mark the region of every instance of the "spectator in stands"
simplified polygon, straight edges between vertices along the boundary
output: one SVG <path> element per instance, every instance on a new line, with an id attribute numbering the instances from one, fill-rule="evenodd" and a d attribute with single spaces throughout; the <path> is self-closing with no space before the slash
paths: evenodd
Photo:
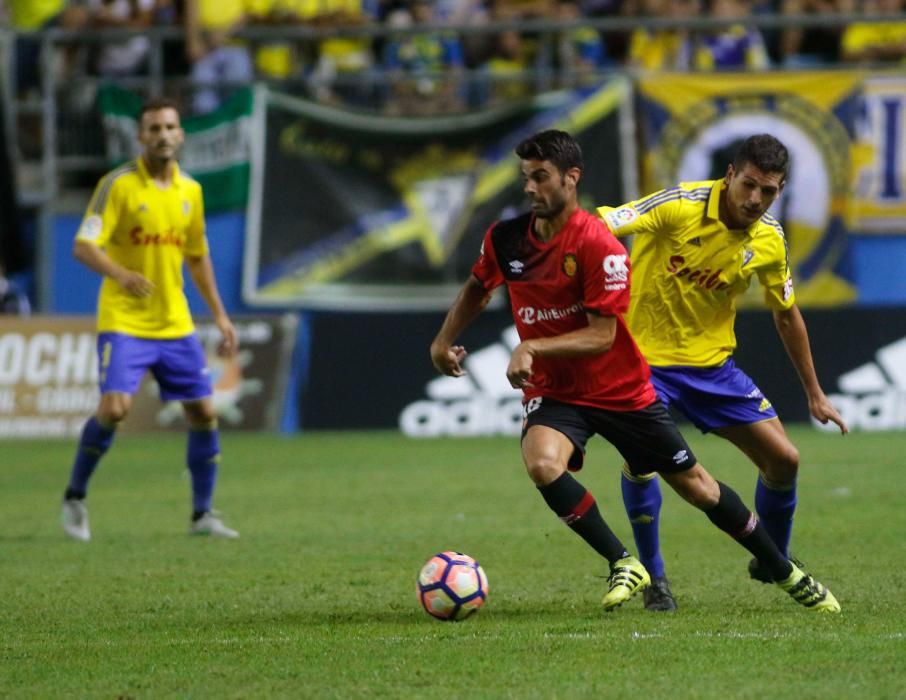
<path id="1" fill-rule="evenodd" d="M 451 32 L 427 31 L 423 33 L 401 35 L 390 39 L 384 49 L 383 65 L 391 82 L 392 96 L 385 107 L 388 112 L 396 114 L 421 114 L 460 111 L 464 106 L 464 87 L 461 79 L 464 66 L 464 56 L 462 46 L 457 36 Z M 436 24 L 436 19 L 430 0 L 414 0 L 411 4 L 411 14 L 399 9 L 390 19 L 390 23 L 400 26 Z"/>
<path id="2" fill-rule="evenodd" d="M 582 17 L 599 18 L 629 17 L 637 14 L 634 0 L 579 0 Z M 625 62 L 628 50 L 630 33 L 625 31 L 613 32 L 602 33 L 602 40 L 605 45 L 608 62 L 612 62 L 616 64 L 621 64 Z"/>
<path id="3" fill-rule="evenodd" d="M 284 81 L 300 73 L 301 69 L 301 58 L 296 43 L 284 40 L 268 41 L 256 44 L 254 48 L 254 63 L 256 75 L 268 79 Z M 249 8 L 249 21 L 253 24 L 261 26 L 278 27 L 298 22 L 298 8 L 293 0 L 255 0 L 254 6 Z"/>
<path id="4" fill-rule="evenodd" d="M 687 70 L 690 65 L 690 47 L 689 32 L 683 29 L 651 29 L 644 27 L 639 27 L 631 34 L 627 60 L 629 66 L 649 70 Z M 643 17 L 684 19 L 696 16 L 699 11 L 699 0 L 641 0 L 640 13 Z"/>
<path id="5" fill-rule="evenodd" d="M 434 13 L 437 20 L 443 24 L 481 26 L 487 24 L 490 19 L 490 12 L 485 0 L 435 0 L 434 7 Z M 483 32 L 472 32 L 468 31 L 458 33 L 463 48 L 465 65 L 469 68 L 475 68 L 481 65 L 490 55 L 494 46 L 494 39 L 491 34 Z"/>
<path id="6" fill-rule="evenodd" d="M 482 67 L 486 85 L 482 101 L 491 106 L 528 98 L 532 92 L 532 80 L 530 76 L 531 59 L 521 34 L 514 30 L 506 30 L 496 36 L 496 44 L 491 56 Z"/>
<path id="7" fill-rule="evenodd" d="M 595 81 L 600 70 L 608 64 L 604 41 L 597 29 L 578 23 L 582 16 L 581 8 L 577 0 L 562 0 L 559 4 L 559 19 L 565 22 L 575 22 L 577 27 L 561 32 L 558 41 L 558 62 L 562 76 L 561 85 L 565 87 L 580 85 L 587 85 Z"/>
<path id="8" fill-rule="evenodd" d="M 191 77 L 196 89 L 192 102 L 194 112 L 200 114 L 211 112 L 219 106 L 228 91 L 253 79 L 253 67 L 249 49 L 245 42 L 234 36 L 247 22 L 246 3 L 242 0 L 186 0 L 185 10 L 186 44 L 187 55 L 191 63 Z"/>
<path id="9" fill-rule="evenodd" d="M 16 89 L 21 95 L 40 88 L 40 59 L 41 43 L 31 35 L 35 32 L 55 27 L 76 27 L 84 24 L 84 14 L 79 7 L 67 8 L 67 0 L 7 0 L 11 26 L 17 33 L 15 48 L 16 60 Z M 64 54 L 64 65 L 73 59 L 71 47 Z"/>
<path id="10" fill-rule="evenodd" d="M 763 37 L 757 28 L 747 27 L 742 23 L 731 25 L 715 31 L 702 33 L 693 42 L 692 60 L 694 69 L 706 71 L 718 69 L 747 70 L 763 70 L 769 67 L 769 61 Z M 749 0 L 710 0 L 709 13 L 711 17 L 729 20 L 742 20 L 750 14 Z"/>
<path id="11" fill-rule="evenodd" d="M 91 26 L 97 28 L 119 28 L 142 29 L 149 27 L 154 23 L 157 0 L 88 0 L 86 7 L 89 14 L 88 21 Z M 147 36 L 141 34 L 122 40 L 110 40 L 98 45 L 95 61 L 95 67 L 101 76 L 114 78 L 138 74 L 144 69 L 150 49 L 150 42 Z"/>
<path id="12" fill-rule="evenodd" d="M 318 42 L 314 68 L 309 75 L 315 95 L 320 101 L 330 103 L 344 103 L 355 106 L 373 106 L 374 97 L 373 74 L 375 64 L 371 38 L 353 36 L 328 38 Z M 297 0 L 297 16 L 300 21 L 321 28 L 340 28 L 364 26 L 376 22 L 378 8 L 375 2 L 368 0 Z"/>
<path id="13" fill-rule="evenodd" d="M 780 42 L 780 58 L 785 67 L 813 67 L 837 62 L 840 57 L 840 43 L 843 26 L 806 27 L 789 27 L 782 32 Z M 851 13 L 855 8 L 855 0 L 781 0 L 780 10 L 783 15 L 807 14 L 824 16 Z"/>
<path id="14" fill-rule="evenodd" d="M 903 62 L 906 57 L 906 22 L 885 22 L 883 23 L 855 23 L 847 27 L 842 37 L 842 51 L 844 61 L 869 63 L 878 62 Z M 866 14 L 899 14 L 906 11 L 906 0 L 867 0 L 864 9 Z"/>

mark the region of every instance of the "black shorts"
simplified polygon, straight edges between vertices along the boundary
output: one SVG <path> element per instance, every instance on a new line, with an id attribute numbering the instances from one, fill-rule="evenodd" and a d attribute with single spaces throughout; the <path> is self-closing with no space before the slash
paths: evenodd
<path id="1" fill-rule="evenodd" d="M 682 472 L 694 466 L 697 460 L 662 402 L 658 400 L 641 410 L 621 412 L 563 403 L 549 399 L 537 398 L 526 403 L 522 436 L 533 425 L 542 425 L 559 431 L 571 440 L 575 449 L 568 465 L 571 471 L 582 469 L 586 443 L 593 434 L 600 435 L 614 446 L 623 457 L 632 473 L 643 474 L 653 472 Z"/>

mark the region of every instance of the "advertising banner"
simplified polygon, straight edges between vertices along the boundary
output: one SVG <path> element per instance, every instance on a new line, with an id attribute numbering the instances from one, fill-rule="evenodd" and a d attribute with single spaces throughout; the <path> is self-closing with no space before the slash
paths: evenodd
<path id="1" fill-rule="evenodd" d="M 792 167 L 786 189 L 770 212 L 782 222 L 786 233 L 799 303 L 805 306 L 831 306 L 855 301 L 857 296 L 850 267 L 848 236 L 853 233 L 903 233 L 906 210 L 906 115 L 905 79 L 852 71 L 810 73 L 720 74 L 711 75 L 669 74 L 646 76 L 639 81 L 640 111 L 646 149 L 643 161 L 642 192 L 647 193 L 681 182 L 723 177 L 736 146 L 748 135 L 768 132 L 781 140 L 791 151 Z M 761 295 L 755 291 L 741 302 L 757 301 Z"/>
<path id="2" fill-rule="evenodd" d="M 518 436 L 521 429 L 521 393 L 509 387 L 505 374 L 511 351 L 518 342 L 509 310 L 484 311 L 460 339 L 469 353 L 464 364 L 467 374 L 456 379 L 437 375 L 428 356 L 430 343 L 443 321 L 443 313 L 395 313 L 317 314 L 313 316 L 309 379 L 300 397 L 299 411 L 302 430 L 396 428 L 409 437 Z M 824 389 L 853 430 L 906 430 L 906 308 L 857 309 L 812 309 L 805 312 L 815 366 Z M 807 403 L 800 381 L 783 348 L 769 311 L 745 311 L 738 315 L 736 363 L 751 376 L 777 410 L 783 422 L 801 423 L 810 421 Z M 692 439 L 699 433 L 682 418 L 682 429 Z M 845 328 L 846 342 L 841 342 L 841 328 Z"/>
<path id="3" fill-rule="evenodd" d="M 41 438 L 74 436 L 79 434 L 85 421 L 96 409 L 98 401 L 95 319 L 86 317 L 17 317 L 5 320 L 0 340 L 0 438 Z M 214 387 L 213 399 L 222 428 L 237 430 L 276 430 L 279 425 L 296 333 L 297 317 L 287 316 L 233 319 L 240 337 L 240 352 L 227 361 L 215 355 L 219 333 L 212 323 L 201 320 L 195 325 L 205 347 Z M 161 403 L 157 385 L 147 374 L 134 399 L 130 414 L 121 427 L 123 431 L 142 432 L 186 428 L 179 402 Z"/>
<path id="4" fill-rule="evenodd" d="M 249 216 L 242 291 L 245 302 L 251 305 L 346 310 L 445 310 L 476 258 L 484 232 L 493 221 L 525 208 L 522 177 L 513 149 L 525 136 L 552 127 L 570 131 L 582 145 L 586 165 L 580 188 L 588 207 L 602 201 L 619 201 L 631 194 L 623 181 L 625 172 L 634 173 L 633 135 L 625 133 L 629 84 L 621 79 L 594 89 L 543 95 L 513 107 L 454 117 L 395 118 L 355 114 L 272 92 L 267 99 L 266 138 L 260 179 L 253 180 L 254 215 Z"/>
<path id="5" fill-rule="evenodd" d="M 256 105 L 255 91 L 247 88 L 236 91 L 223 105 L 213 112 L 200 116 L 184 116 L 181 121 L 186 137 L 179 159 L 181 167 L 202 184 L 206 211 L 211 212 L 245 208 L 248 200 L 251 174 L 252 146 Z M 141 145 L 137 139 L 138 131 L 137 119 L 144 99 L 138 94 L 114 85 L 106 85 L 101 88 L 98 98 L 103 119 L 107 154 L 111 167 L 135 158 L 141 153 Z"/>
<path id="6" fill-rule="evenodd" d="M 815 367 L 823 388 L 850 428 L 854 430 L 906 430 L 906 309 L 897 306 L 870 309 L 848 310 L 812 309 L 804 314 L 810 338 Z M 738 348 L 735 357 L 737 364 L 749 374 L 775 406 L 783 421 L 810 421 L 807 402 L 798 377 L 786 355 L 775 330 L 772 315 L 767 312 L 748 312 L 739 315 L 737 323 Z M 825 426 L 815 423 L 819 427 L 832 431 L 838 429 L 833 425 Z"/>

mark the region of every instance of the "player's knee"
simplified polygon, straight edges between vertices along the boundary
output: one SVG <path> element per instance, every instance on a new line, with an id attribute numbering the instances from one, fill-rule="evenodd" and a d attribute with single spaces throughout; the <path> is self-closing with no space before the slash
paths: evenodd
<path id="1" fill-rule="evenodd" d="M 769 481 L 779 483 L 787 483 L 796 479 L 798 473 L 799 463 L 799 453 L 795 446 L 790 444 L 772 456 L 769 462 L 763 469 L 764 475 Z"/>
<path id="2" fill-rule="evenodd" d="M 214 430 L 217 426 L 217 417 L 216 412 L 211 402 L 205 401 L 184 402 L 184 409 L 186 416 L 188 422 L 193 429 L 200 430 Z"/>
<path id="3" fill-rule="evenodd" d="M 97 413 L 97 417 L 102 424 L 109 426 L 115 426 L 124 420 L 128 416 L 129 410 L 129 405 L 124 403 L 110 403 L 101 406 Z"/>
<path id="4" fill-rule="evenodd" d="M 528 475 L 535 485 L 542 486 L 549 484 L 558 478 L 565 470 L 565 465 L 561 464 L 556 458 L 549 456 L 536 456 L 526 462 L 526 468 Z"/>
<path id="5" fill-rule="evenodd" d="M 714 507 L 720 499 L 719 485 L 714 479 L 702 466 L 697 464 L 692 468 L 683 472 L 661 475 L 682 498 L 690 504 L 701 510 L 707 510 Z"/>

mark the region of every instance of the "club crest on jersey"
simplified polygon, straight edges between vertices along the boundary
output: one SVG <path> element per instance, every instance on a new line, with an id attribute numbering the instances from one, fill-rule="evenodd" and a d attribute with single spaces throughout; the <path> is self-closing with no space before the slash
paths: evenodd
<path id="1" fill-rule="evenodd" d="M 518 260 L 513 260 L 509 262 L 510 270 L 512 274 L 517 275 L 521 274 L 524 270 L 525 266 L 523 262 Z"/>
<path id="2" fill-rule="evenodd" d="M 578 265 L 576 257 L 571 253 L 567 253 L 564 257 L 562 265 L 563 272 L 569 277 L 573 277 L 577 271 Z"/>
<path id="3" fill-rule="evenodd" d="M 189 215 L 191 211 L 191 205 L 189 201 L 185 200 L 184 200 L 182 204 L 183 210 L 184 215 Z"/>
<path id="4" fill-rule="evenodd" d="M 604 217 L 605 221 L 612 230 L 616 230 L 633 222 L 639 217 L 638 212 L 632 206 L 624 206 L 606 213 Z"/>
<path id="5" fill-rule="evenodd" d="M 744 248 L 742 267 L 744 267 L 753 259 L 754 255 L 754 251 L 749 248 Z"/>

